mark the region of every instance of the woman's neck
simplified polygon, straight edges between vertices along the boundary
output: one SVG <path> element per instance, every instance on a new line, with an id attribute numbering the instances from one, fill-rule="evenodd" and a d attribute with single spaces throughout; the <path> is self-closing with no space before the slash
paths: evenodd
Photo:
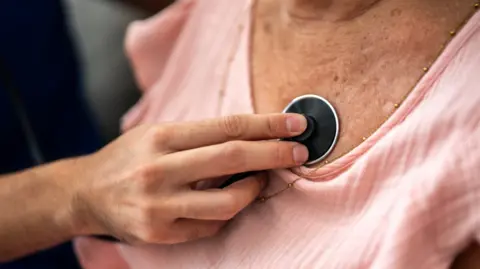
<path id="1" fill-rule="evenodd" d="M 323 21 L 339 21 L 348 20 L 359 16 L 371 8 L 376 4 L 383 0 L 288 0 L 283 2 L 283 9 L 290 18 L 302 20 Z"/>

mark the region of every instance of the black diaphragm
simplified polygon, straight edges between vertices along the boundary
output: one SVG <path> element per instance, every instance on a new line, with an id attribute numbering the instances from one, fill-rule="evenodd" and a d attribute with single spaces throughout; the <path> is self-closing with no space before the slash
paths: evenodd
<path id="1" fill-rule="evenodd" d="M 319 162 L 326 158 L 333 149 L 337 141 L 339 130 L 339 121 L 335 110 L 331 104 L 328 101 L 321 97 L 316 95 L 306 95 L 296 98 L 285 108 L 284 113 L 296 113 L 304 115 L 306 117 L 308 124 L 307 129 L 301 135 L 291 138 L 281 139 L 287 141 L 294 141 L 305 145 L 308 149 L 309 153 L 309 157 L 306 165 L 311 165 Z"/>

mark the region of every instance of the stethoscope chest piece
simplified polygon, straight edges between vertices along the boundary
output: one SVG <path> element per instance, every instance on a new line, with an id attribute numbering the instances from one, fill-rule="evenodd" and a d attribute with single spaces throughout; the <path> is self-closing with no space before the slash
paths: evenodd
<path id="1" fill-rule="evenodd" d="M 336 145 L 339 132 L 339 122 L 337 114 L 333 106 L 325 99 L 316 95 L 306 95 L 295 98 L 284 110 L 283 113 L 295 113 L 302 114 L 307 118 L 308 126 L 304 133 L 296 137 L 285 139 L 282 140 L 299 142 L 307 147 L 309 152 L 309 157 L 306 165 L 311 165 L 319 162 L 326 158 Z"/>
<path id="2" fill-rule="evenodd" d="M 337 141 L 339 130 L 339 121 L 335 110 L 329 102 L 320 96 L 312 95 L 305 95 L 296 98 L 284 109 L 283 113 L 292 113 L 301 114 L 306 117 L 308 124 L 307 128 L 302 134 L 292 138 L 283 138 L 282 141 L 294 141 L 303 144 L 308 148 L 309 154 L 309 158 L 304 165 L 311 165 L 319 162 L 326 158 L 333 149 Z M 254 170 L 250 172 L 239 173 L 232 176 L 223 183 L 219 188 L 224 188 L 236 182 L 256 173 Z"/>

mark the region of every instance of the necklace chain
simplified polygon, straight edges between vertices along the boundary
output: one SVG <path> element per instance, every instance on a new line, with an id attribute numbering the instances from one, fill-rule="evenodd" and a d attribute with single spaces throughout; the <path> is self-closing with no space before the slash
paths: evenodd
<path id="1" fill-rule="evenodd" d="M 243 31 L 245 28 L 243 24 L 239 24 L 237 28 L 236 40 L 235 40 L 227 59 L 227 64 L 226 71 L 222 80 L 219 92 L 219 99 L 217 109 L 217 115 L 221 115 L 223 102 L 228 79 L 230 72 L 231 66 L 234 60 L 234 56 L 238 50 Z M 439 47 L 439 52 L 437 53 L 436 60 L 442 54 L 444 50 L 451 41 L 459 31 L 470 19 L 480 8 L 480 0 L 475 0 L 472 5 L 473 9 L 463 21 L 456 28 L 449 31 L 447 41 Z M 288 190 L 293 188 L 296 182 L 303 178 L 299 177 L 294 180 L 286 185 L 286 187 L 274 193 L 259 197 L 257 201 L 264 202 Z M 433 62 L 423 67 L 423 74 L 418 81 L 420 81 L 430 69 L 433 64 Z M 401 99 L 402 100 L 398 103 L 393 104 L 394 111 L 389 116 L 395 112 L 395 110 L 399 108 L 402 102 L 406 99 L 410 91 Z M 370 135 L 362 137 L 363 141 L 367 140 Z M 324 164 L 330 163 L 332 161 L 325 161 Z M 247 8 L 248 12 L 252 9 Z M 317 170 L 313 169 L 312 173 Z"/>

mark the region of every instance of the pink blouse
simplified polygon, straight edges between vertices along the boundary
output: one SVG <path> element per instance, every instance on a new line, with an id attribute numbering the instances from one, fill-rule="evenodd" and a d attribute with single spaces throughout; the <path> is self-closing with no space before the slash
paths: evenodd
<path id="1" fill-rule="evenodd" d="M 396 112 L 369 138 L 343 157 L 319 169 L 305 168 L 271 171 L 267 194 L 283 189 L 288 183 L 298 179 L 293 188 L 263 203 L 255 203 L 240 214 L 218 235 L 212 238 L 178 245 L 118 246 L 119 253 L 131 269 L 190 268 L 373 268 L 448 268 L 456 255 L 471 242 L 480 238 L 480 15 L 478 12 L 454 39 Z M 144 21 L 133 23 L 128 31 L 127 49 L 139 83 L 145 92 L 143 98 L 125 117 L 123 124 L 127 127 L 140 123 L 193 120 L 242 113 L 253 113 L 249 82 L 248 52 L 250 15 L 250 0 L 225 1 L 219 0 L 183 0 L 176 3 L 156 16 Z M 80 251 L 87 268 L 98 268 Z"/>

